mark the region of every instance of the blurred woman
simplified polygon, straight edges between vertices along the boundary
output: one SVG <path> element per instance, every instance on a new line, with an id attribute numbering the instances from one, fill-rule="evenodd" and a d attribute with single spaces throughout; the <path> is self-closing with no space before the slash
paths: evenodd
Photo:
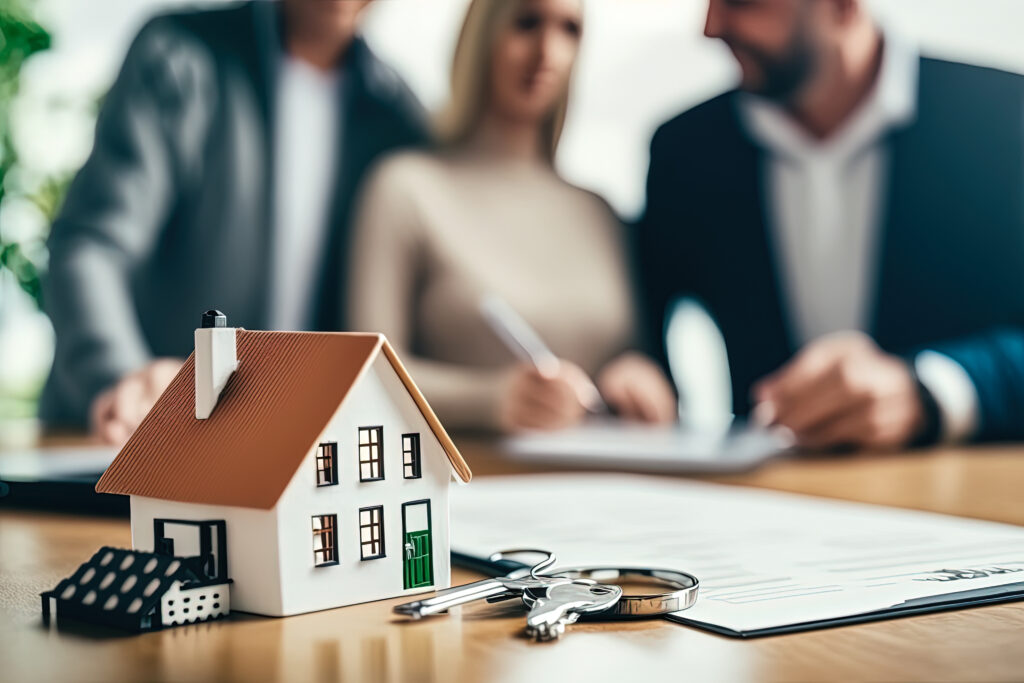
<path id="1" fill-rule="evenodd" d="M 452 102 L 439 121 L 440 148 L 434 153 L 406 152 L 383 161 L 366 185 L 350 257 L 349 314 L 353 329 L 383 332 L 399 351 L 429 401 L 449 428 L 511 430 L 560 428 L 581 420 L 592 376 L 606 403 L 623 417 L 662 423 L 676 419 L 675 393 L 657 366 L 636 351 L 636 324 L 622 228 L 608 205 L 595 195 L 571 185 L 557 175 L 552 163 L 568 105 L 569 85 L 582 34 L 582 0 L 472 0 L 453 58 Z M 484 294 L 501 297 L 533 327 L 561 361 L 543 372 L 519 363 L 487 323 L 478 306 Z"/>

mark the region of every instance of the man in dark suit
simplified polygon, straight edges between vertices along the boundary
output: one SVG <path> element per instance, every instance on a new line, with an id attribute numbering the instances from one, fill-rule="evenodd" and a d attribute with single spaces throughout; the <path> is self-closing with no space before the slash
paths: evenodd
<path id="1" fill-rule="evenodd" d="M 892 31 L 882 31 L 859 0 L 710 0 L 704 34 L 724 40 L 743 72 L 740 87 L 693 108 L 660 127 L 652 141 L 647 208 L 637 235 L 654 334 L 660 336 L 666 308 L 679 296 L 700 298 L 720 325 L 730 361 L 735 413 L 789 428 L 806 447 L 893 447 L 944 440 L 1014 439 L 1024 437 L 1024 76 L 921 57 Z"/>
<path id="2" fill-rule="evenodd" d="M 426 140 L 422 108 L 398 76 L 375 57 L 356 31 L 365 0 L 283 0 L 169 14 L 152 19 L 137 36 L 99 114 L 94 151 L 72 184 L 50 240 L 50 271 L 44 295 L 57 335 L 56 360 L 40 406 L 43 420 L 52 425 L 85 425 L 88 419 L 95 433 L 109 442 L 124 441 L 193 348 L 192 332 L 203 309 L 220 308 L 229 314 L 232 326 L 262 329 L 343 329 L 341 287 L 353 195 L 366 168 L 385 151 Z"/>

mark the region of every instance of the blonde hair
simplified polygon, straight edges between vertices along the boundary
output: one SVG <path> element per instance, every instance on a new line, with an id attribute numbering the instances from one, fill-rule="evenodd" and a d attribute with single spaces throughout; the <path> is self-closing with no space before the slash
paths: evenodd
<path id="1" fill-rule="evenodd" d="M 483 116 L 490 93 L 489 84 L 495 42 L 501 30 L 508 25 L 520 0 L 471 0 L 456 46 L 451 73 L 451 94 L 449 103 L 436 119 L 435 126 L 437 137 L 442 144 L 452 146 L 465 143 L 475 132 Z M 542 124 L 541 138 L 547 161 L 553 161 L 568 109 L 569 87 L 568 86 Z"/>

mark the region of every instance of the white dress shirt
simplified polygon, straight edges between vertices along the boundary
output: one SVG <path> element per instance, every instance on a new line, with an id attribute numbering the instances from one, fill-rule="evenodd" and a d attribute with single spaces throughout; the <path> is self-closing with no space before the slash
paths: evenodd
<path id="1" fill-rule="evenodd" d="M 339 144 L 341 108 L 338 70 L 325 72 L 302 60 L 286 57 L 281 66 L 277 85 L 274 134 L 274 226 L 269 313 L 270 327 L 281 330 L 306 330 L 313 324 L 316 290 L 328 234 L 327 223 Z"/>
<path id="2" fill-rule="evenodd" d="M 913 120 L 916 112 L 918 53 L 890 32 L 886 34 L 880 71 L 872 91 L 836 132 L 823 140 L 813 138 L 778 105 L 757 96 L 744 95 L 740 106 L 744 122 L 756 142 L 768 152 L 766 175 L 768 221 L 777 253 L 791 327 L 801 344 L 840 330 L 868 331 L 877 282 L 880 240 L 890 159 L 885 137 L 889 130 Z M 946 440 L 956 440 L 968 437 L 977 425 L 978 398 L 975 387 L 964 369 L 952 359 L 936 352 L 923 352 L 915 361 L 916 372 L 938 403 Z"/>

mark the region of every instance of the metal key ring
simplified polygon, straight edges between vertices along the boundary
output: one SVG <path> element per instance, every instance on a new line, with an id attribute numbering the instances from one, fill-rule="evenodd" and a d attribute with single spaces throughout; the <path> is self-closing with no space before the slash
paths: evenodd
<path id="1" fill-rule="evenodd" d="M 639 578 L 656 581 L 675 590 L 658 594 L 624 594 L 614 606 L 603 612 L 593 615 L 596 618 L 628 619 L 635 618 L 639 619 L 659 616 L 687 609 L 695 603 L 699 589 L 699 579 L 688 573 L 674 570 L 628 567 L 587 566 L 579 567 L 558 568 L 548 575 L 576 579 L 590 579 L 600 583 L 631 578 Z"/>
<path id="2" fill-rule="evenodd" d="M 509 556 L 521 554 L 537 554 L 545 556 L 544 559 L 529 568 L 529 575 L 534 578 L 538 578 L 538 574 L 553 565 L 558 560 L 551 551 L 541 549 L 529 548 L 521 548 L 519 549 L 511 549 L 498 551 L 493 553 L 488 557 L 488 561 L 494 563 L 509 559 Z"/>

